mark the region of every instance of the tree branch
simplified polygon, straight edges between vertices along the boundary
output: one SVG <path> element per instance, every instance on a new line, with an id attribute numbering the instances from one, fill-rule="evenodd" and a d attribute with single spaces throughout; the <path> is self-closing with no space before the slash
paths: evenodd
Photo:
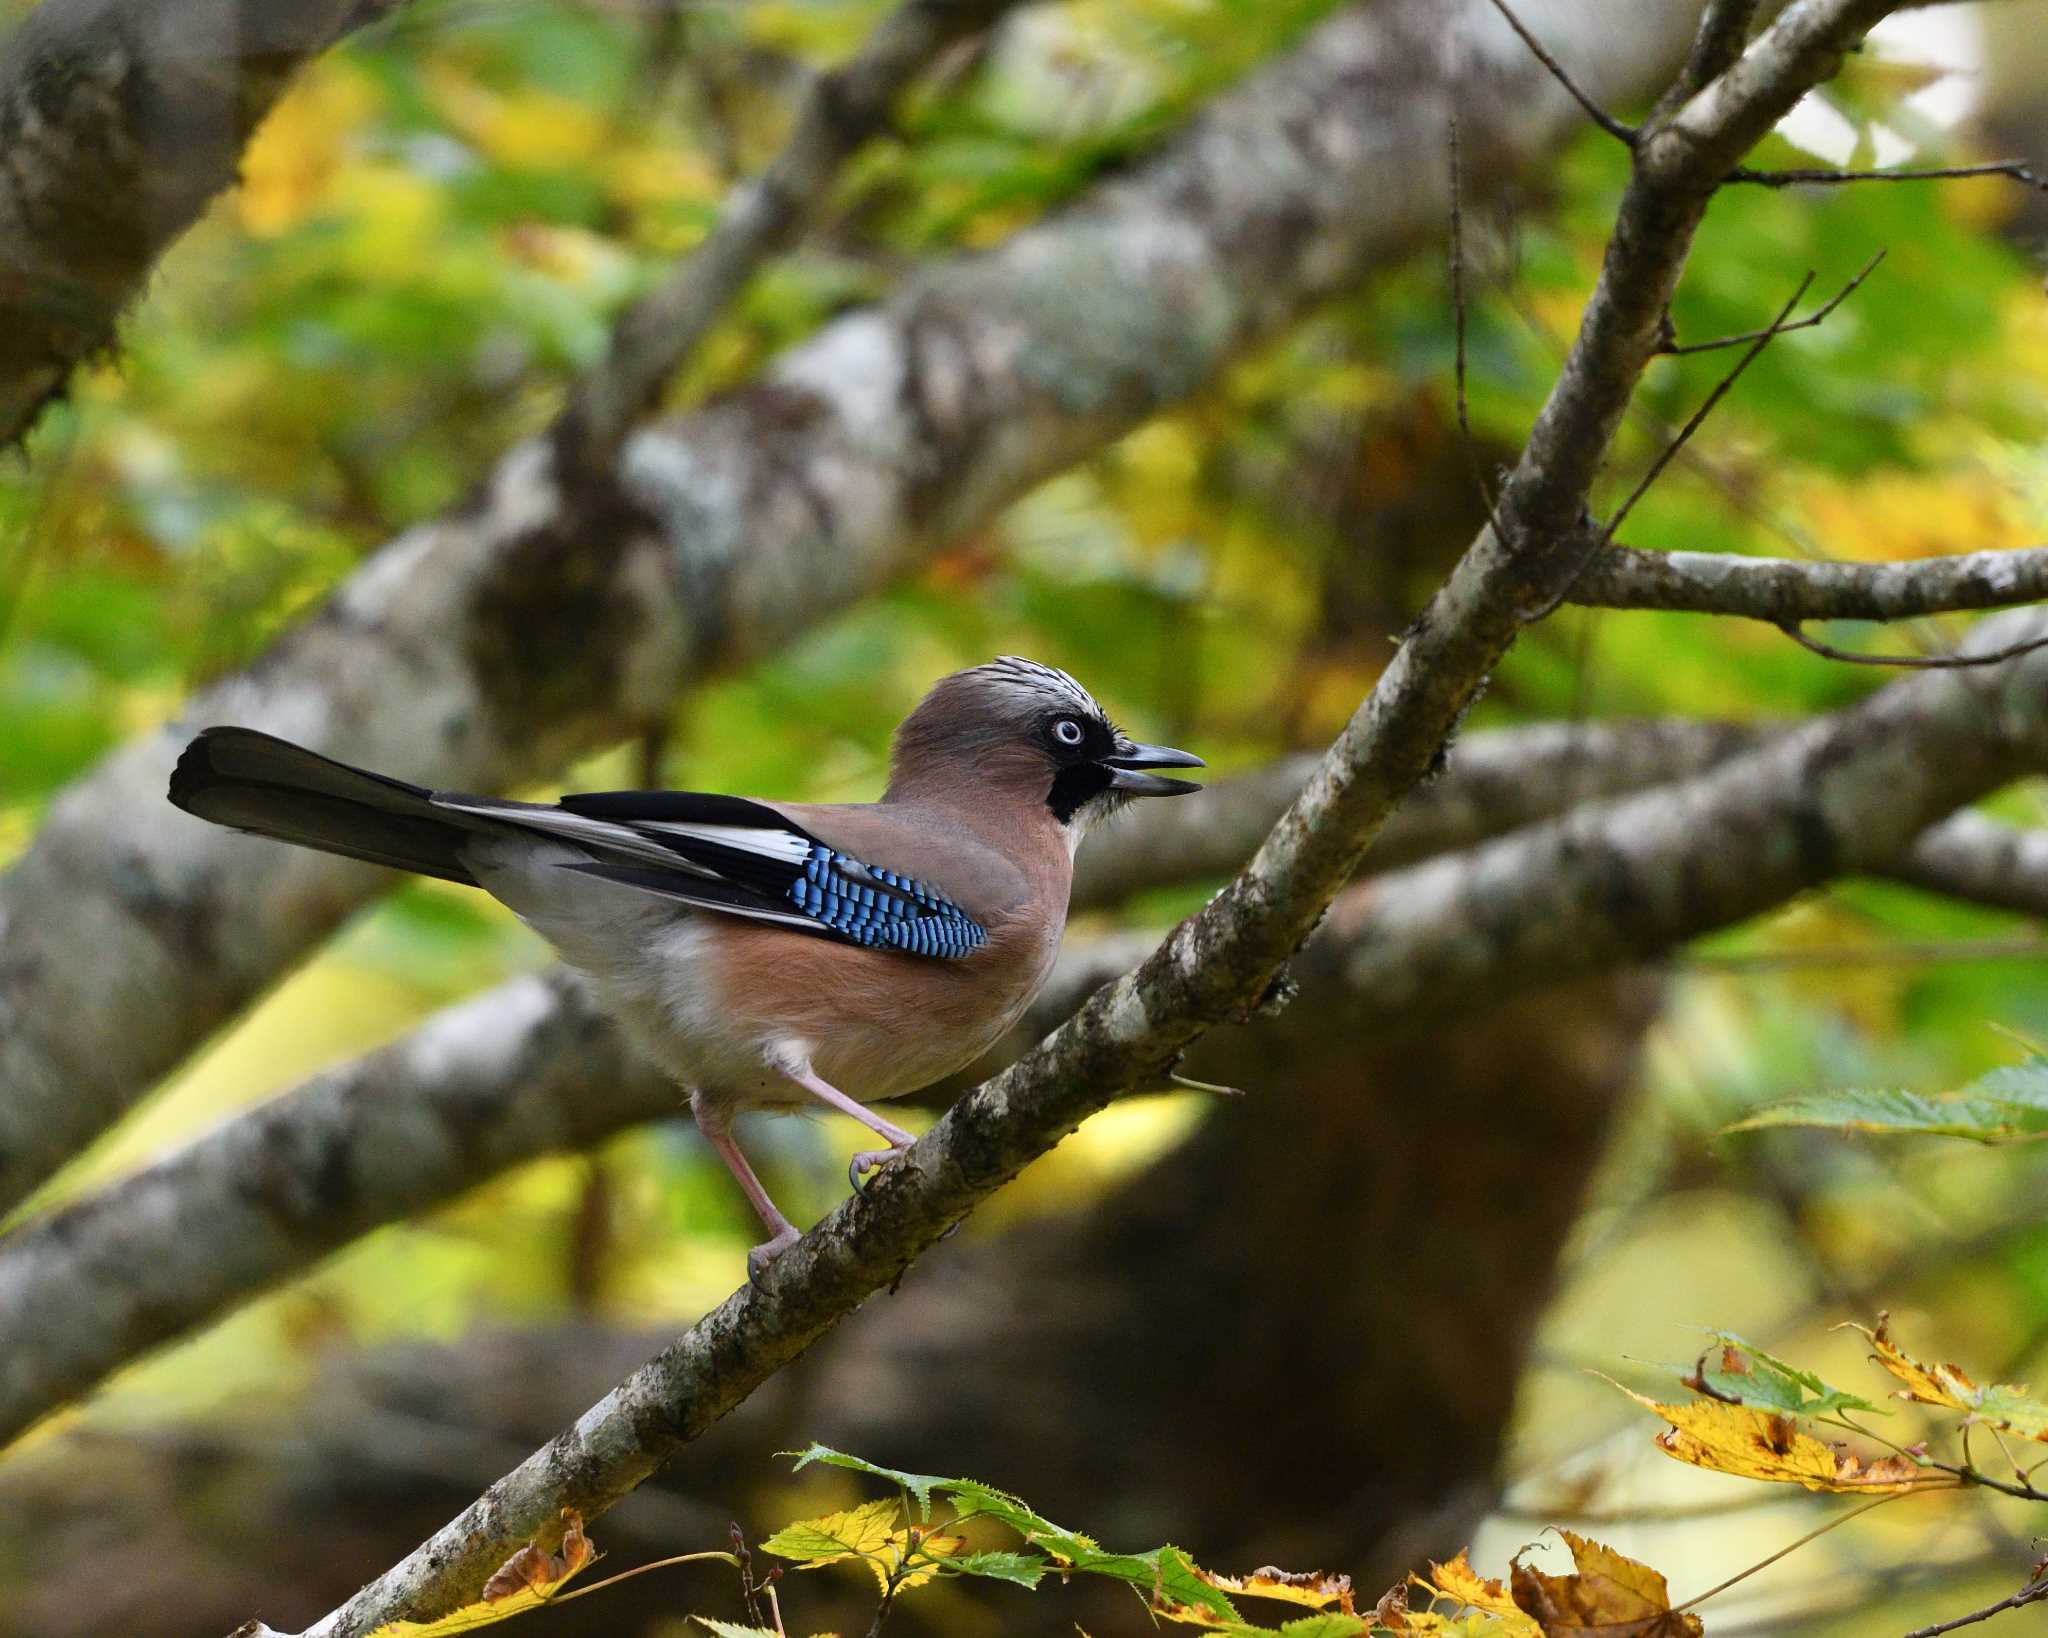
<path id="1" fill-rule="evenodd" d="M 1018 0 L 905 0 L 872 34 L 853 59 L 814 78 L 798 111 L 793 132 L 769 168 L 730 197 L 714 233 L 666 281 L 633 304 L 614 326 L 607 358 L 575 383 L 567 410 L 556 430 L 558 456 L 564 469 L 599 474 L 610 467 L 631 428 L 653 405 L 661 390 L 765 259 L 789 245 L 818 210 L 849 157 L 884 128 L 897 98 L 949 47 L 987 27 Z"/>
<path id="2" fill-rule="evenodd" d="M 158 257 L 197 217 L 210 199 L 235 181 L 243 145 L 298 69 L 349 31 L 390 11 L 399 0 L 45 0 L 18 25 L 0 50 L 0 451 L 18 442 L 81 361 L 112 346 L 117 317 L 142 286 Z"/>
<path id="3" fill-rule="evenodd" d="M 2048 599 L 2048 547 L 1978 552 L 1899 563 L 1816 562 L 1703 553 L 1646 551 L 1617 544 L 1591 565 L 1569 595 L 1573 603 L 1619 609 L 1658 609 L 1740 616 L 1782 626 L 1800 621 L 1842 619 L 1889 621 L 1946 612 L 1989 609 Z"/>
<path id="4" fill-rule="evenodd" d="M 1580 335 L 1501 498 L 1512 552 L 1488 528 L 1466 554 L 1297 798 L 1239 877 L 1132 972 L 1094 994 L 1075 1017 L 1013 1067 L 968 1093 L 865 1190 L 844 1203 L 766 1270 L 404 1560 L 310 1630 L 318 1638 L 359 1638 L 395 1615 L 432 1615 L 471 1594 L 517 1545 L 544 1532 L 564 1505 L 599 1514 L 903 1269 L 973 1207 L 1080 1122 L 1135 1085 L 1153 1083 L 1209 1026 L 1268 1003 L 1276 977 L 1357 866 L 1394 804 L 1425 776 L 1529 611 L 1555 596 L 1577 564 L 1577 526 L 1614 427 L 1657 343 L 1658 322 L 1717 180 L 1890 7 L 1879 0 L 1818 0 L 1788 12 L 1735 63 L 1643 144 Z M 1813 800 L 1838 785 L 1837 769 L 1804 766 L 1801 819 L 1826 822 Z M 1995 672 L 1940 673 L 1954 716 L 1963 715 L 1970 686 Z M 1966 791 L 1974 759 L 1946 757 L 1934 780 Z"/>
<path id="5" fill-rule="evenodd" d="M 1409 176 L 1405 157 L 1438 141 L 1448 106 L 1464 107 L 1468 180 L 1479 186 L 1550 150 L 1577 126 L 1576 107 L 1501 29 L 1461 52 L 1443 46 L 1490 9 L 1485 0 L 1386 0 L 1338 13 L 1144 164 L 997 248 L 915 277 L 885 306 L 844 317 L 781 359 L 754 387 L 628 438 L 607 486 L 562 483 L 545 439 L 512 450 L 465 508 L 397 539 L 253 668 L 196 696 L 180 720 L 120 751 L 54 803 L 35 842 L 0 886 L 0 1212 L 18 1201 L 388 879 L 340 860 L 256 842 L 164 813 L 161 791 L 179 746 L 198 723 L 237 721 L 436 786 L 494 791 L 545 776 L 573 754 L 666 717 L 678 686 L 762 653 L 914 567 L 1027 488 L 1203 385 L 1233 356 L 1315 302 L 1441 231 L 1444 180 Z M 1605 94 L 1643 87 L 1684 51 L 1688 8 L 1612 0 L 1570 9 L 1581 79 Z"/>

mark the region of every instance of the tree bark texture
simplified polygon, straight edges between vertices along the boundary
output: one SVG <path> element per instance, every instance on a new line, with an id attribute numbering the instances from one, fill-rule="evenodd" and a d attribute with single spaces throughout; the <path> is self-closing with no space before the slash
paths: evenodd
<path id="1" fill-rule="evenodd" d="M 0 46 L 0 449 L 17 443 L 81 361 L 112 346 L 116 319 L 141 288 L 161 254 L 236 177 L 243 146 L 299 67 L 349 30 L 394 8 L 398 0 L 44 0 Z"/>

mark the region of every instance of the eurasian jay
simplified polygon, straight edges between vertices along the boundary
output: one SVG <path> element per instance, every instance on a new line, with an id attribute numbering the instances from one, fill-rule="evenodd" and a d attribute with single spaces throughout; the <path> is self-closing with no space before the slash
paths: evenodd
<path id="1" fill-rule="evenodd" d="M 1182 795 L 1200 787 L 1150 770 L 1202 766 L 1190 753 L 1131 741 L 1067 672 L 1009 656 L 942 678 L 896 731 L 885 792 L 878 804 L 805 805 L 685 791 L 572 794 L 550 806 L 437 791 L 356 769 L 252 729 L 208 727 L 187 746 L 171 778 L 169 800 L 197 817 L 264 836 L 486 889 L 580 968 L 638 1048 L 686 1088 L 696 1122 L 771 1233 L 748 1257 L 752 1277 L 798 1238 L 732 1139 L 738 1110 L 832 1107 L 862 1122 L 889 1146 L 852 1156 L 853 1184 L 913 1140 L 865 1104 L 917 1090 L 970 1063 L 1016 1022 L 1049 975 L 1065 924 L 1075 851 L 1089 829 L 1136 797 Z"/>

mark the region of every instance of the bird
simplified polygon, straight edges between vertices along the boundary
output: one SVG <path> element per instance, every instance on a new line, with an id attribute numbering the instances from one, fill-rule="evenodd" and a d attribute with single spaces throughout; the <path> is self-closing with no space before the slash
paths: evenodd
<path id="1" fill-rule="evenodd" d="M 170 778 L 168 800 L 190 815 L 240 831 L 483 889 L 510 908 L 581 972 L 632 1043 L 684 1089 L 697 1126 L 762 1221 L 769 1237 L 747 1256 L 751 1280 L 799 1238 L 733 1139 L 734 1117 L 743 1110 L 838 1110 L 869 1128 L 886 1146 L 854 1153 L 847 1170 L 854 1189 L 914 1140 L 869 1106 L 927 1086 L 972 1062 L 1015 1023 L 1049 977 L 1065 926 L 1075 853 L 1088 832 L 1135 799 L 1187 795 L 1202 787 L 1156 770 L 1204 767 L 1192 753 L 1130 739 L 1066 670 L 1008 655 L 940 678 L 894 732 L 883 795 L 870 804 L 808 804 L 690 791 L 613 791 L 564 795 L 552 805 L 437 790 L 347 765 L 245 726 L 206 726 L 185 747 Z"/>

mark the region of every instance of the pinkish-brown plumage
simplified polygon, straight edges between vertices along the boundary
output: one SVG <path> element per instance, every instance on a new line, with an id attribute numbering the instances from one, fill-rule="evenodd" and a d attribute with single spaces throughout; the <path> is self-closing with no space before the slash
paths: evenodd
<path id="1" fill-rule="evenodd" d="M 796 1237 L 732 1140 L 732 1117 L 745 1108 L 834 1108 L 864 1122 L 891 1147 L 854 1156 L 855 1177 L 912 1140 L 863 1103 L 913 1091 L 969 1064 L 1020 1017 L 1049 974 L 1064 926 L 1075 851 L 1090 826 L 1134 796 L 1181 794 L 1196 787 L 1146 770 L 1200 764 L 1186 753 L 1130 742 L 1070 675 L 1029 661 L 1005 658 L 942 678 L 898 730 L 884 797 L 871 805 L 775 804 L 686 793 L 599 793 L 548 806 L 433 792 L 363 772 L 245 729 L 209 729 L 190 745 L 172 782 L 172 801 L 201 817 L 281 839 L 481 886 L 513 908 L 582 971 L 637 1045 L 688 1089 L 697 1122 L 772 1232 L 749 1258 L 754 1273 Z"/>

